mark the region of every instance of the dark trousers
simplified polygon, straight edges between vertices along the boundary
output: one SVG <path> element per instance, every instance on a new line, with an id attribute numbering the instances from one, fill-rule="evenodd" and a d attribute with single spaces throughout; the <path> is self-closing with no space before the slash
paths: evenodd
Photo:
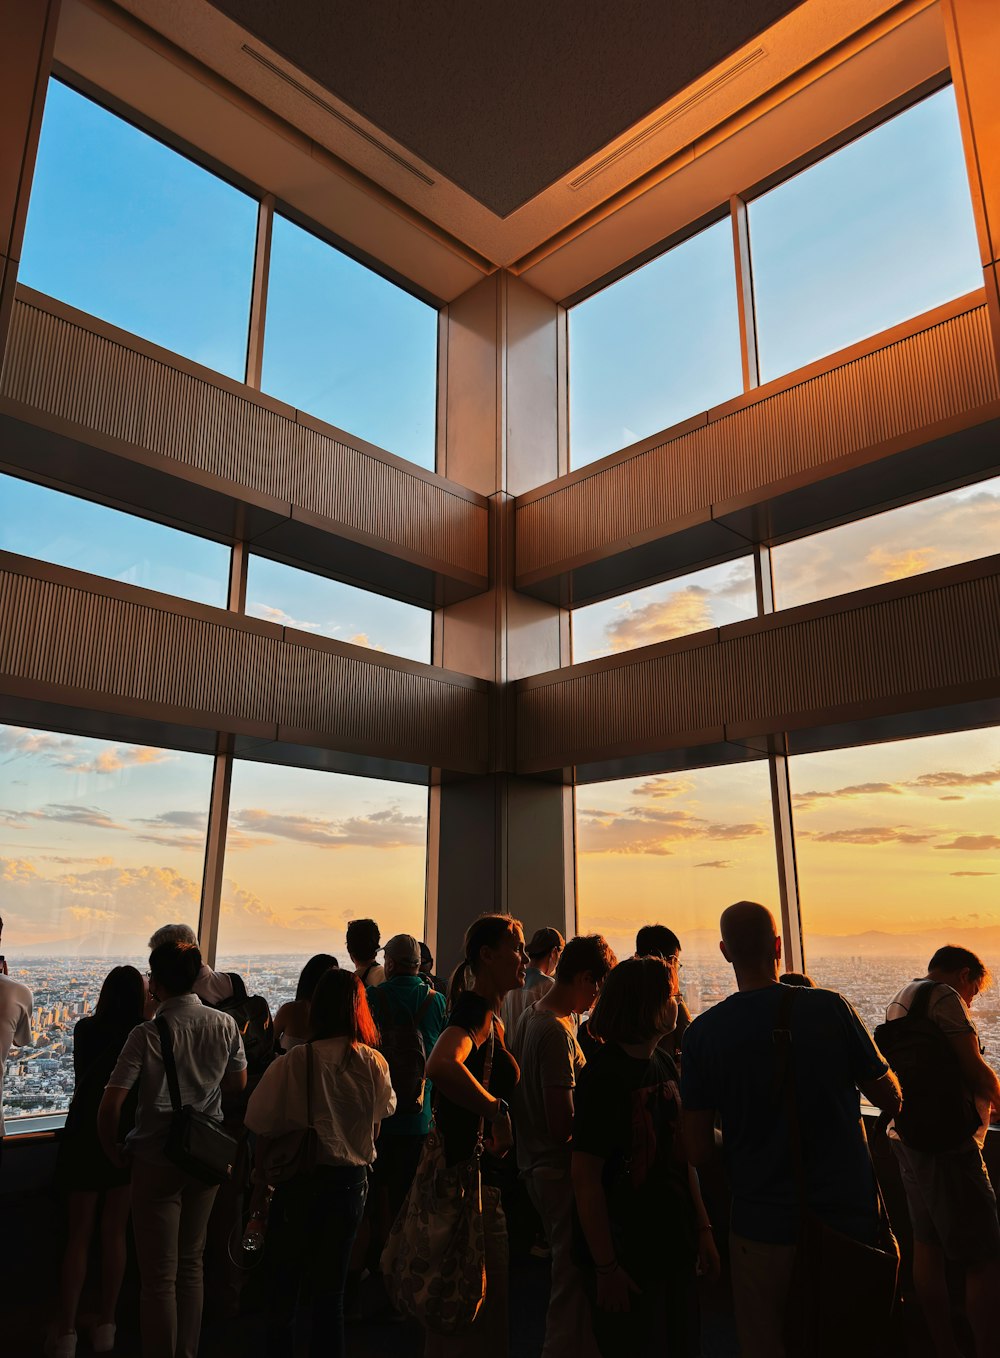
<path id="1" fill-rule="evenodd" d="M 309 1358 L 342 1358 L 345 1352 L 343 1299 L 351 1250 L 363 1216 L 367 1187 L 366 1167 L 318 1166 L 316 1170 L 277 1187 L 270 1208 L 267 1238 L 271 1291 L 268 1320 L 268 1358 L 291 1358 L 294 1353 L 294 1322 L 297 1308 L 310 1312 Z"/>
<path id="2" fill-rule="evenodd" d="M 596 1306 L 596 1280 L 591 1272 L 587 1279 L 587 1289 L 591 1298 L 594 1333 L 602 1358 L 687 1358 L 698 1349 L 693 1348 L 691 1278 L 685 1273 L 678 1275 L 669 1273 L 657 1282 L 648 1281 L 639 1292 L 630 1294 L 629 1312 L 608 1312 Z"/>
<path id="3" fill-rule="evenodd" d="M 426 1138 L 419 1135 L 393 1135 L 383 1132 L 379 1139 L 375 1167 L 375 1176 L 377 1184 L 384 1189 L 388 1199 L 389 1226 L 394 1221 L 405 1200 L 413 1181 Z"/>

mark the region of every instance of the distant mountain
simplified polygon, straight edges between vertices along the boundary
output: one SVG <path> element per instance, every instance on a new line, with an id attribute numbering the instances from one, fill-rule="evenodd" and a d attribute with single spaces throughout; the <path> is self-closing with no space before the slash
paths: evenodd
<path id="1" fill-rule="evenodd" d="M 148 934 L 138 935 L 96 930 L 78 936 L 29 944 L 24 946 L 16 946 L 13 934 L 5 941 L 10 962 L 15 962 L 20 958 L 83 958 L 106 957 L 111 961 L 148 956 Z"/>
<path id="2" fill-rule="evenodd" d="M 904 933 L 871 930 L 856 934 L 834 935 L 806 933 L 807 952 L 811 956 L 871 956 L 928 957 L 939 947 L 947 943 L 963 946 L 989 959 L 1000 952 L 1000 926 L 994 925 L 977 928 L 964 928 L 943 924 L 939 927 Z M 718 934 L 709 930 L 691 930 L 681 938 L 685 951 L 703 953 L 718 950 Z"/>

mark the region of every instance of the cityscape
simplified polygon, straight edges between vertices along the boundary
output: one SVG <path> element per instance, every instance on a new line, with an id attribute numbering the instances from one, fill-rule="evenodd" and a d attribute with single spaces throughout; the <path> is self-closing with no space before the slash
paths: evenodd
<path id="1" fill-rule="evenodd" d="M 59 1115 L 67 1110 L 74 1086 L 72 1033 L 77 1021 L 94 1010 L 104 977 L 112 965 L 128 961 L 145 972 L 146 958 L 92 958 L 38 957 L 20 962 L 9 960 L 10 977 L 31 987 L 34 997 L 31 1045 L 10 1051 L 4 1083 L 4 1107 L 10 1131 L 18 1118 Z M 924 974 L 927 957 L 816 954 L 809 959 L 810 974 L 817 984 L 841 991 L 853 1004 L 870 1030 L 883 1020 L 886 1004 L 907 980 Z M 240 972 L 250 993 L 265 995 L 274 1013 L 282 1002 L 293 998 L 305 954 L 227 957 L 219 962 L 220 970 Z M 706 952 L 683 953 L 682 990 L 694 1015 L 725 998 L 734 988 L 733 973 L 720 956 Z M 973 1012 L 988 1062 L 1000 1069 L 1000 993 L 992 989 L 977 999 Z M 346 955 L 339 958 L 342 965 L 350 966 Z"/>

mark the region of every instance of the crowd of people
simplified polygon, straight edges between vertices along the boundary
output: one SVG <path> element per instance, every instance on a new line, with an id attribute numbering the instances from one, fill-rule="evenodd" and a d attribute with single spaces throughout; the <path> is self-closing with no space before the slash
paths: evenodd
<path id="1" fill-rule="evenodd" d="M 991 977 L 975 953 L 944 945 L 890 1002 L 876 1041 L 845 998 L 781 968 L 781 937 L 767 908 L 743 900 L 722 913 L 720 949 L 735 971 L 736 991 L 693 1019 L 679 994 L 680 938 L 662 923 L 640 928 L 634 956 L 619 961 L 603 936 L 563 937 L 549 926 L 526 942 L 520 921 L 500 913 L 473 919 L 446 994 L 426 944 L 406 934 L 382 942 L 374 920 L 352 921 L 345 939 L 353 970 L 320 953 L 304 966 L 295 995 L 274 1016 L 238 975 L 213 971 L 188 925 L 166 925 L 151 936 L 148 974 L 120 965 L 107 975 L 95 1010 L 74 1031 L 75 1091 L 60 1144 L 57 1181 L 66 1198 L 67 1234 L 48 1358 L 75 1358 L 80 1300 L 99 1222 L 100 1308 L 89 1337 L 93 1353 L 113 1352 L 130 1218 L 139 1273 L 142 1358 L 197 1358 L 206 1268 L 222 1260 L 212 1293 L 239 1309 L 241 1264 L 259 1260 L 267 1275 L 266 1352 L 292 1358 L 298 1322 L 312 1358 L 345 1354 L 345 1319 L 363 1272 L 400 1259 L 401 1234 L 417 1212 L 418 1188 L 435 1174 L 429 1210 L 456 1185 L 479 1184 L 470 1256 L 481 1288 L 463 1325 L 441 1323 L 441 1294 L 470 1285 L 445 1273 L 444 1256 L 415 1261 L 418 1287 L 385 1296 L 386 1307 L 429 1293 L 425 1358 L 505 1358 L 509 1352 L 508 1234 L 503 1191 L 515 1161 L 552 1263 L 542 1358 L 699 1354 L 698 1275 L 718 1279 L 726 1254 L 742 1358 L 772 1358 L 810 1351 L 790 1323 L 809 1221 L 876 1253 L 887 1224 L 858 1106 L 861 1094 L 880 1111 L 904 1186 L 913 1234 L 912 1279 L 937 1358 L 959 1358 L 948 1269 L 965 1274 L 965 1321 L 978 1358 L 995 1353 L 1000 1325 L 1000 1223 L 982 1152 L 990 1117 L 1000 1114 L 1000 1081 L 983 1058 L 970 1008 Z M 0 1088 L 7 1050 L 30 1035 L 31 992 L 10 979 L 0 959 Z M 697 1175 L 721 1150 L 733 1206 L 728 1224 L 711 1221 Z M 425 1219 L 421 1240 L 438 1239 Z"/>

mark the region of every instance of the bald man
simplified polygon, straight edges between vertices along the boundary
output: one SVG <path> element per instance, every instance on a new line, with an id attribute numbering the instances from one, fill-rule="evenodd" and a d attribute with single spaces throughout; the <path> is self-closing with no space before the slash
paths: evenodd
<path id="1" fill-rule="evenodd" d="M 713 1154 L 715 1117 L 721 1116 L 724 1153 L 732 1192 L 730 1248 L 735 1311 L 743 1358 L 781 1358 L 786 1352 L 783 1333 L 800 1213 L 781 1083 L 782 1055 L 773 1030 L 792 1029 L 786 1073 L 793 1078 L 801 1130 L 808 1206 L 828 1225 L 869 1244 L 876 1243 L 877 1206 L 872 1169 L 860 1120 L 859 1089 L 878 1107 L 895 1114 L 900 1102 L 898 1083 L 856 1012 L 842 996 L 826 989 L 790 989 L 779 984 L 781 942 L 773 915 L 759 903 L 741 901 L 722 912 L 720 950 L 734 968 L 738 991 L 694 1020 L 684 1038 L 682 1070 L 682 1097 L 688 1153 L 693 1164 L 704 1164 Z M 792 1010 L 782 1022 L 785 1005 Z"/>

